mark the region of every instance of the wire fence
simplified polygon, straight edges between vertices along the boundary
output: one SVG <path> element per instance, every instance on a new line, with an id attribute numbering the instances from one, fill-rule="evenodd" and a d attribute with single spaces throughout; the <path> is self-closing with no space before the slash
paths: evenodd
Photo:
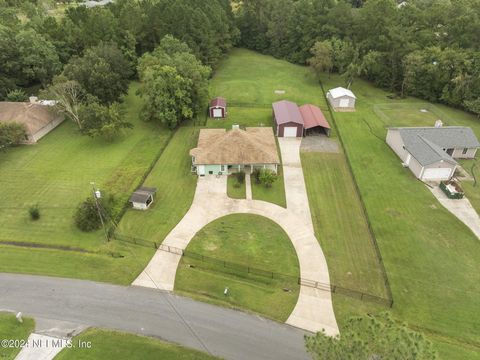
<path id="1" fill-rule="evenodd" d="M 334 284 L 329 284 L 313 280 L 307 279 L 293 275 L 266 270 L 251 266 L 215 258 L 184 249 L 122 234 L 115 233 L 113 237 L 115 240 L 146 247 L 152 247 L 156 249 L 181 256 L 191 262 L 188 267 L 195 268 L 199 268 L 215 272 L 231 274 L 240 277 L 247 277 L 250 279 L 254 279 L 272 282 L 277 282 L 279 287 L 285 288 L 295 284 L 350 297 L 363 301 L 371 302 L 391 308 L 393 304 L 391 297 L 387 298 L 348 288 Z"/>
<path id="2" fill-rule="evenodd" d="M 358 186 L 357 180 L 347 151 L 345 151 L 345 156 L 349 170 L 352 177 L 356 192 L 360 201 L 361 206 L 366 220 L 372 242 L 377 258 L 381 271 L 382 276 L 387 294 L 387 300 L 390 304 L 389 308 L 393 306 L 393 296 L 383 260 L 373 228 L 371 224 L 365 204 L 362 195 Z M 342 136 L 338 129 L 337 122 L 333 111 L 329 102 L 327 100 L 327 104 L 328 110 L 330 115 L 336 132 L 340 142 L 342 146 L 342 148 L 346 149 Z M 326 93 L 322 82 L 319 80 L 320 87 L 324 97 L 326 97 Z"/>

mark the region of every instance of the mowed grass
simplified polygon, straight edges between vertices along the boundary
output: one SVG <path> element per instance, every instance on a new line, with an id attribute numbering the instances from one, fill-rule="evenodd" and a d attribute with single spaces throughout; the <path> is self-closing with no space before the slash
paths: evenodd
<path id="1" fill-rule="evenodd" d="M 254 104 L 258 106 L 263 105 L 270 109 L 271 103 L 280 100 L 287 99 L 301 104 L 310 103 L 319 105 L 323 100 L 323 96 L 316 80 L 309 68 L 291 64 L 285 61 L 279 60 L 244 49 L 235 49 L 230 52 L 230 56 L 222 62 L 213 79 L 210 88 L 210 96 L 224 96 L 231 105 L 242 104 Z M 285 94 L 276 94 L 275 90 L 284 90 Z"/>
<path id="2" fill-rule="evenodd" d="M 273 203 L 282 207 L 287 207 L 286 202 L 285 187 L 283 175 L 283 170 L 282 166 L 278 166 L 277 174 L 277 178 L 275 182 L 270 187 L 266 187 L 262 183 L 257 183 L 252 175 L 251 181 L 252 193 L 252 198 L 256 200 L 260 200 Z"/>
<path id="3" fill-rule="evenodd" d="M 14 314 L 9 313 L 0 312 L 0 340 L 9 340 L 13 341 L 12 347 L 2 346 L 0 348 L 0 359 L 5 360 L 13 360 L 20 351 L 21 349 L 18 345 L 18 341 L 26 340 L 30 334 L 34 329 L 35 324 L 33 319 L 27 317 L 23 317 L 23 323 L 18 322 Z"/>
<path id="4" fill-rule="evenodd" d="M 208 119 L 206 125 L 207 128 L 220 128 L 231 129 L 233 125 L 238 125 L 242 128 L 249 127 L 257 127 L 272 126 L 272 110 L 269 108 L 258 108 L 238 107 L 228 106 L 228 116 L 224 119 Z"/>
<path id="5" fill-rule="evenodd" d="M 266 218 L 257 215 L 245 214 L 232 214 L 219 219 L 209 224 L 195 235 L 186 250 L 186 254 L 180 262 L 175 282 L 175 291 L 205 301 L 225 306 L 246 309 L 279 321 L 286 321 L 297 301 L 299 288 L 297 281 L 299 274 L 299 266 L 295 251 L 288 236 L 277 224 Z M 253 275 L 254 270 L 244 271 L 248 267 L 288 275 L 282 277 Z M 219 261 L 208 260 L 202 261 L 199 254 Z M 225 297 L 224 290 L 229 287 L 229 293 Z M 291 291 L 283 291 L 284 287 Z M 239 264 L 241 268 L 232 265 Z M 225 266 L 222 261 L 228 262 Z"/>
<path id="6" fill-rule="evenodd" d="M 246 197 L 246 185 L 245 181 L 244 181 L 240 183 L 237 179 L 235 175 L 229 175 L 227 181 L 227 193 L 228 197 L 235 199 L 245 199 Z"/>
<path id="7" fill-rule="evenodd" d="M 409 170 L 402 167 L 398 158 L 383 140 L 386 135 L 386 123 L 374 111 L 374 104 L 411 102 L 415 100 L 389 100 L 386 93 L 362 81 L 356 81 L 352 88 L 358 98 L 356 113 L 336 113 L 337 124 L 343 139 L 374 230 L 379 244 L 391 285 L 395 303 L 392 311 L 399 318 L 424 331 L 434 340 L 441 337 L 453 338 L 453 342 L 480 349 L 480 316 L 478 312 L 478 298 L 480 291 L 480 265 L 478 261 L 480 254 L 480 243 L 467 227 L 440 205 L 423 184 L 416 180 Z M 327 88 L 342 85 L 341 79 L 334 77 L 330 79 L 324 79 Z M 477 128 L 478 124 L 464 120 L 469 117 L 464 115 L 457 123 Z M 452 118 L 460 112 L 441 107 Z M 447 358 L 443 349 L 440 357 Z"/>
<path id="8" fill-rule="evenodd" d="M 335 285 L 381 297 L 386 298 L 387 294 L 378 259 L 375 252 L 365 216 L 343 153 L 319 153 L 303 152 L 301 156 L 307 190 L 315 233 L 324 251 L 329 266 L 331 281 Z"/>
<path id="9" fill-rule="evenodd" d="M 55 358 L 55 360 L 96 360 L 100 359 L 105 360 L 155 360 L 159 359 L 166 360 L 208 360 L 217 358 L 195 350 L 164 342 L 154 338 L 107 330 L 92 328 L 73 338 L 73 343 L 74 347 L 62 350 Z M 91 343 L 91 348 L 79 348 L 78 343 Z"/>
<path id="10" fill-rule="evenodd" d="M 169 144 L 145 181 L 145 186 L 158 188 L 153 204 L 146 212 L 132 209 L 127 210 L 118 227 L 118 232 L 127 235 L 158 242 L 162 242 L 166 235 L 171 231 L 187 212 L 193 200 L 196 186 L 197 176 L 191 172 L 191 158 L 188 151 L 196 146 L 198 138 L 198 129 L 190 126 L 181 126 L 175 133 Z"/>
<path id="11" fill-rule="evenodd" d="M 30 248 L 0 245 L 0 272 L 53 276 L 82 279 L 126 285 L 130 284 L 142 271 L 154 253 L 154 248 L 135 246 L 114 241 L 102 246 L 98 253 L 86 253 L 49 249 Z"/>
<path id="12" fill-rule="evenodd" d="M 154 124 L 145 123 L 138 118 L 141 101 L 135 94 L 137 84 L 132 84 L 129 94 L 125 100 L 126 117 L 134 124 L 134 129 L 126 132 L 112 142 L 80 135 L 72 122 L 67 120 L 44 138 L 36 145 L 12 148 L 0 154 L 0 241 L 10 241 L 79 247 L 90 250 L 97 250 L 103 241 L 103 232 L 84 233 L 78 230 L 73 223 L 73 216 L 76 208 L 80 202 L 90 195 L 92 181 L 103 191 L 114 195 L 120 204 L 127 200 L 132 190 L 138 185 L 141 178 L 155 157 L 167 142 L 170 132 Z M 42 217 L 37 221 L 31 221 L 28 214 L 28 208 L 37 203 Z"/>

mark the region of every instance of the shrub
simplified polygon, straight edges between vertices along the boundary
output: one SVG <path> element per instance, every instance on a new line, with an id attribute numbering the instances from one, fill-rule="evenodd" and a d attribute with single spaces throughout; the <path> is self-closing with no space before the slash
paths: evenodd
<path id="1" fill-rule="evenodd" d="M 39 219 L 40 217 L 40 213 L 39 209 L 38 204 L 31 206 L 28 211 L 29 211 L 30 218 L 34 221 Z"/>
<path id="2" fill-rule="evenodd" d="M 236 178 L 238 183 L 241 184 L 243 184 L 245 180 L 245 173 L 242 171 L 235 173 Z"/>
<path id="3" fill-rule="evenodd" d="M 96 205 L 95 200 L 89 197 L 79 205 L 75 214 L 74 219 L 76 225 L 81 231 L 88 232 L 100 229 L 101 227 L 101 222 Z"/>
<path id="4" fill-rule="evenodd" d="M 23 141 L 26 137 L 26 133 L 25 128 L 23 124 L 15 123 L 10 123 L 0 122 L 0 149 L 9 146 L 16 145 Z"/>
<path id="5" fill-rule="evenodd" d="M 277 174 L 271 170 L 267 169 L 262 169 L 260 172 L 259 178 L 261 182 L 266 188 L 270 188 L 272 185 L 277 179 Z"/>
<path id="6" fill-rule="evenodd" d="M 254 169 L 254 172 L 253 170 L 252 175 L 256 184 L 260 184 L 261 183 L 260 176 L 260 170 L 258 169 Z"/>
<path id="7" fill-rule="evenodd" d="M 16 102 L 24 102 L 28 100 L 28 98 L 24 91 L 21 89 L 14 89 L 16 90 L 12 90 L 7 93 L 6 98 L 7 101 Z"/>

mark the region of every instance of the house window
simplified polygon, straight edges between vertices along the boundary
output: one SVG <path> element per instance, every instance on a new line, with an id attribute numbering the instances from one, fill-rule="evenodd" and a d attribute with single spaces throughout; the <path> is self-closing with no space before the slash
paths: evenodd
<path id="1" fill-rule="evenodd" d="M 223 165 L 221 165 L 221 170 L 222 172 L 225 171 L 225 166 Z"/>
<path id="2" fill-rule="evenodd" d="M 212 175 L 213 173 L 213 171 L 209 171 L 209 174 Z"/>
<path id="3" fill-rule="evenodd" d="M 464 148 L 462 152 L 463 155 L 467 154 L 468 150 L 468 148 Z"/>

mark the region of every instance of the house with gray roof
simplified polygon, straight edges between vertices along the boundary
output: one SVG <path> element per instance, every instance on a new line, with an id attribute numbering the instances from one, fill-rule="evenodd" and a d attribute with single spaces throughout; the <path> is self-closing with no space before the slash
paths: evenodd
<path id="1" fill-rule="evenodd" d="M 423 181 L 434 181 L 449 180 L 453 175 L 458 164 L 455 159 L 470 159 L 474 158 L 477 150 L 480 146 L 480 143 L 471 128 L 455 126 L 439 126 L 437 127 L 420 127 L 398 128 L 389 128 L 387 134 L 386 142 L 401 159 L 404 166 L 409 168 L 417 178 Z"/>

